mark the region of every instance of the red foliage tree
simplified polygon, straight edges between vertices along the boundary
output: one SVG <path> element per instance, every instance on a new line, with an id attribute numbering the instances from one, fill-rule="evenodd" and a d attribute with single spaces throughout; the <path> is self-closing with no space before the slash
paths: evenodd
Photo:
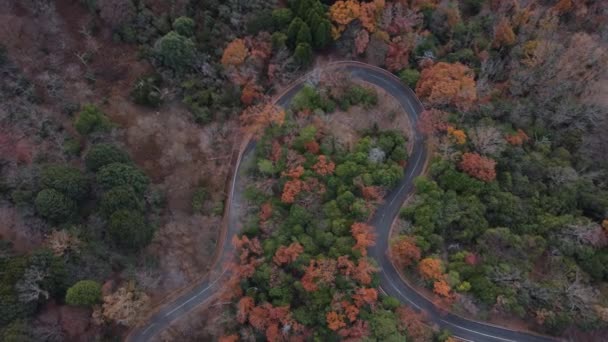
<path id="1" fill-rule="evenodd" d="M 318 284 L 333 284 L 335 278 L 335 274 L 337 270 L 337 265 L 335 260 L 331 259 L 321 259 L 319 260 L 311 260 L 308 267 L 307 265 L 304 275 L 301 280 L 301 283 L 305 290 L 309 292 L 316 291 L 318 288 Z"/>
<path id="2" fill-rule="evenodd" d="M 340 272 L 342 275 L 349 276 L 354 273 L 355 269 L 355 264 L 351 261 L 350 261 L 348 256 L 339 256 L 337 260 L 337 268 Z"/>
<path id="3" fill-rule="evenodd" d="M 276 252 L 273 258 L 274 263 L 280 266 L 281 265 L 290 263 L 294 262 L 297 258 L 304 250 L 302 246 L 299 243 L 295 242 L 287 246 L 280 246 Z"/>
<path id="4" fill-rule="evenodd" d="M 476 265 L 479 261 L 477 255 L 474 253 L 469 252 L 469 253 L 466 254 L 464 261 L 469 265 Z"/>
<path id="5" fill-rule="evenodd" d="M 304 145 L 305 149 L 309 152 L 313 154 L 318 154 L 320 150 L 320 147 L 318 143 L 314 140 L 307 142 Z"/>
<path id="6" fill-rule="evenodd" d="M 393 243 L 391 252 L 395 263 L 403 268 L 407 267 L 420 260 L 421 256 L 421 251 L 416 245 L 413 238 L 408 236 L 409 237 L 402 237 L 394 243 Z"/>
<path id="7" fill-rule="evenodd" d="M 350 321 L 350 322 L 354 322 L 356 320 L 360 310 L 359 309 L 358 307 L 346 301 L 342 301 L 341 304 L 342 307 L 346 316 Z"/>
<path id="8" fill-rule="evenodd" d="M 430 109 L 422 112 L 418 121 L 418 127 L 423 134 L 427 135 L 431 135 L 436 134 L 442 132 L 446 132 L 449 126 L 448 119 L 449 114 L 443 111 L 435 109 Z"/>
<path id="9" fill-rule="evenodd" d="M 257 99 L 261 97 L 260 87 L 255 84 L 256 83 L 249 81 L 244 87 L 241 94 L 241 101 L 244 105 L 248 106 L 252 104 Z"/>
<path id="10" fill-rule="evenodd" d="M 378 296 L 377 290 L 373 288 L 359 288 L 352 297 L 357 307 L 361 307 L 366 304 L 373 307 L 377 300 Z"/>
<path id="11" fill-rule="evenodd" d="M 376 186 L 365 186 L 361 188 L 363 198 L 367 200 L 368 201 L 375 201 L 383 199 L 383 195 L 380 187 Z"/>
<path id="12" fill-rule="evenodd" d="M 237 66 L 242 64 L 245 60 L 248 54 L 248 50 L 243 39 L 235 39 L 227 45 L 227 46 L 224 50 L 221 62 L 224 66 Z"/>
<path id="13" fill-rule="evenodd" d="M 237 321 L 242 324 L 243 324 L 247 321 L 249 312 L 250 312 L 253 307 L 255 307 L 255 303 L 253 298 L 246 296 L 240 299 L 237 306 Z"/>
<path id="14" fill-rule="evenodd" d="M 339 335 L 344 338 L 344 341 L 359 341 L 368 336 L 369 336 L 370 332 L 368 321 L 358 320 L 350 327 L 341 329 L 338 332 Z"/>
<path id="15" fill-rule="evenodd" d="M 364 285 L 368 285 L 371 283 L 372 279 L 371 275 L 376 271 L 376 268 L 368 262 L 366 258 L 360 258 L 357 265 L 355 271 L 352 276 L 355 280 Z"/>
<path id="16" fill-rule="evenodd" d="M 316 164 L 313 165 L 312 169 L 318 174 L 323 176 L 326 175 L 333 174 L 336 165 L 325 156 L 324 155 L 320 155 Z"/>
<path id="17" fill-rule="evenodd" d="M 276 323 L 271 323 L 266 330 L 266 337 L 268 342 L 275 342 L 280 341 L 280 336 L 279 325 Z"/>
<path id="18" fill-rule="evenodd" d="M 354 223 L 351 227 L 351 233 L 356 242 L 356 243 L 353 249 L 359 251 L 363 256 L 367 256 L 367 248 L 374 245 L 375 243 L 376 234 L 374 232 L 374 227 L 371 226 L 364 223 Z"/>
<path id="19" fill-rule="evenodd" d="M 219 342 L 236 342 L 240 339 L 239 338 L 237 334 L 231 334 L 233 335 L 221 336 L 218 341 Z"/>
<path id="20" fill-rule="evenodd" d="M 338 330 L 341 328 L 346 326 L 346 324 L 344 321 L 344 315 L 338 313 L 334 311 L 327 312 L 326 319 L 328 327 L 328 328 L 334 331 Z"/>
<path id="21" fill-rule="evenodd" d="M 281 201 L 284 203 L 290 204 L 294 202 L 295 201 L 295 197 L 302 191 L 302 187 L 303 183 L 301 180 L 297 179 L 293 179 L 285 183 L 283 191 L 281 198 Z"/>
<path id="22" fill-rule="evenodd" d="M 511 145 L 516 146 L 520 146 L 522 145 L 529 140 L 529 139 L 528 135 L 523 131 L 524 130 L 518 129 L 516 133 L 511 135 L 506 135 L 505 140 Z"/>
<path id="23" fill-rule="evenodd" d="M 290 177 L 296 179 L 300 178 L 304 173 L 305 170 L 304 170 L 303 166 L 299 165 L 286 171 L 281 174 L 285 177 Z"/>
<path id="24" fill-rule="evenodd" d="M 494 37 L 493 46 L 496 48 L 502 47 L 506 47 L 514 45 L 516 41 L 516 36 L 514 32 L 508 19 L 503 17 L 499 22 L 494 29 Z"/>
<path id="25" fill-rule="evenodd" d="M 440 106 L 453 105 L 460 108 L 465 109 L 469 108 L 477 99 L 476 86 L 472 69 L 460 63 L 451 63 L 440 62 L 432 66 L 422 70 L 416 89 L 418 96 L 432 106 Z"/>
<path id="26" fill-rule="evenodd" d="M 262 204 L 260 208 L 260 212 L 259 217 L 262 222 L 267 221 L 272 215 L 273 210 L 272 205 L 270 202 L 266 202 Z"/>
<path id="27" fill-rule="evenodd" d="M 399 71 L 407 67 L 409 63 L 409 55 L 412 48 L 411 44 L 402 37 L 398 36 L 392 40 L 388 47 L 385 63 L 387 69 L 393 72 Z"/>
<path id="28" fill-rule="evenodd" d="M 408 337 L 414 342 L 424 342 L 432 340 L 433 332 L 430 326 L 426 324 L 424 314 L 415 312 L 412 308 L 402 306 L 397 309 L 396 312 L 399 319 L 399 327 L 401 331 L 407 332 Z"/>
<path id="29" fill-rule="evenodd" d="M 459 164 L 459 168 L 466 173 L 471 176 L 485 182 L 489 182 L 493 181 L 496 177 L 496 173 L 495 169 L 496 163 L 493 159 L 487 158 L 475 153 L 465 153 L 462 157 L 461 161 Z"/>

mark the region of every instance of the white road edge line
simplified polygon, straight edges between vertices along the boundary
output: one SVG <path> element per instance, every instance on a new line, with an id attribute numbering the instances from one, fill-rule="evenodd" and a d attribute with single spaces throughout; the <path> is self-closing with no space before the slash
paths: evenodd
<path id="1" fill-rule="evenodd" d="M 499 337 L 483 333 L 463 327 L 445 320 L 441 319 L 441 321 L 445 323 L 470 332 L 484 336 L 492 338 L 503 341 L 512 342 L 517 342 L 516 340 L 506 339 Z"/>
<path id="2" fill-rule="evenodd" d="M 207 291 L 207 290 L 218 282 L 226 272 L 228 270 L 224 270 L 217 279 L 205 288 L 195 295 L 190 298 L 186 301 L 177 307 L 166 314 L 165 313 L 165 317 L 168 317 L 173 313 L 190 302 L 195 299 L 200 295 Z"/>
<path id="3" fill-rule="evenodd" d="M 149 325 L 142 333 L 142 335 L 145 335 L 147 331 L 148 331 L 155 325 L 157 324 L 155 323 L 153 323 Z"/>

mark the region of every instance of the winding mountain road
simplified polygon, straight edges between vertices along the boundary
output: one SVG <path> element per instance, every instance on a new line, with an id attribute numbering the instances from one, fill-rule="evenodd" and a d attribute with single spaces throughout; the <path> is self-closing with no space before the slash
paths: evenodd
<path id="1" fill-rule="evenodd" d="M 405 304 L 426 312 L 431 321 L 441 327 L 452 331 L 454 335 L 466 341 L 511 342 L 549 342 L 555 339 L 530 333 L 520 332 L 494 325 L 470 320 L 453 314 L 442 314 L 431 301 L 414 290 L 399 274 L 387 254 L 389 246 L 390 228 L 404 201 L 414 190 L 413 179 L 422 173 L 427 157 L 426 148 L 421 133 L 415 130 L 415 136 L 411 138 L 414 144 L 403 178 L 395 188 L 386 197 L 383 204 L 378 208 L 371 222 L 376 229 L 378 236 L 376 245 L 370 249 L 369 255 L 375 259 L 380 267 L 380 282 L 381 290 L 398 299 Z M 149 341 L 155 338 L 173 322 L 196 307 L 210 301 L 218 291 L 227 275 L 222 265 L 232 257 L 233 251 L 230 239 L 240 231 L 237 208 L 242 202 L 242 194 L 234 189 L 242 188 L 245 177 L 240 177 L 244 171 L 243 165 L 253 157 L 254 141 L 248 143 L 239 158 L 231 187 L 228 215 L 227 230 L 221 242 L 221 251 L 210 277 L 171 302 L 166 304 L 149 319 L 146 324 L 133 331 L 127 338 L 128 341 L 137 342 Z M 412 90 L 402 84 L 399 79 L 385 70 L 362 63 L 346 61 L 330 63 L 325 69 L 341 69 L 350 73 L 352 77 L 375 85 L 383 89 L 396 98 L 409 117 L 412 127 L 416 127 L 419 114 L 424 110 Z M 286 109 L 294 96 L 302 87 L 306 78 L 301 78 L 279 97 L 276 103 Z"/>

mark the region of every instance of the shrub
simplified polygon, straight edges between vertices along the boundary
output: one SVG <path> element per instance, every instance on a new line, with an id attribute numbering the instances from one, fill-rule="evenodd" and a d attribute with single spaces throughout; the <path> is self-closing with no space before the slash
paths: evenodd
<path id="1" fill-rule="evenodd" d="M 38 193 L 35 199 L 35 206 L 38 213 L 42 216 L 54 222 L 65 222 L 69 220 L 76 211 L 76 203 L 72 200 L 61 193 L 53 189 L 44 189 Z"/>
<path id="2" fill-rule="evenodd" d="M 51 188 L 60 192 L 72 199 L 77 200 L 81 200 L 85 198 L 89 189 L 89 183 L 85 175 L 79 170 L 72 167 L 61 165 L 48 165 L 43 167 L 40 180 L 43 187 L 47 188 Z"/>
<path id="3" fill-rule="evenodd" d="M 153 231 L 151 227 L 146 224 L 144 217 L 141 213 L 124 209 L 114 212 L 111 216 L 109 222 L 109 232 L 113 240 L 120 246 L 126 249 L 137 250 L 147 245 L 150 241 L 153 235 Z"/>
<path id="4" fill-rule="evenodd" d="M 111 124 L 107 117 L 96 106 L 89 104 L 83 106 L 83 110 L 79 114 L 75 122 L 75 127 L 78 132 L 83 135 L 87 135 L 94 132 L 107 131 L 111 128 Z"/>
<path id="5" fill-rule="evenodd" d="M 162 98 L 159 89 L 162 83 L 162 79 L 156 74 L 146 76 L 142 77 L 137 80 L 131 92 L 131 95 L 135 103 L 151 107 L 158 107 L 162 102 Z"/>
<path id="6" fill-rule="evenodd" d="M 72 138 L 68 138 L 64 141 L 63 145 L 64 153 L 71 156 L 79 156 L 82 149 L 82 145 L 79 139 Z"/>
<path id="7" fill-rule="evenodd" d="M 182 16 L 175 19 L 173 23 L 173 29 L 179 34 L 185 37 L 192 37 L 194 34 L 195 27 L 195 23 L 193 19 L 186 17 Z"/>
<path id="8" fill-rule="evenodd" d="M 399 78 L 401 79 L 402 83 L 408 86 L 413 89 L 415 89 L 417 83 L 420 77 L 420 73 L 418 70 L 414 69 L 403 69 L 399 74 Z"/>
<path id="9" fill-rule="evenodd" d="M 117 186 L 104 193 L 101 199 L 100 206 L 102 213 L 108 217 L 115 212 L 122 209 L 137 211 L 143 211 L 143 204 L 131 186 Z"/>
<path id="10" fill-rule="evenodd" d="M 194 42 L 189 38 L 183 36 L 174 31 L 171 31 L 159 39 L 155 44 L 154 49 L 157 59 L 164 65 L 171 68 L 176 71 L 184 71 L 190 67 L 196 53 L 196 48 Z"/>
<path id="11" fill-rule="evenodd" d="M 369 88 L 358 85 L 353 85 L 349 87 L 343 97 L 343 101 L 351 105 L 361 105 L 365 107 L 368 107 L 376 105 L 378 100 L 376 91 L 372 88 Z"/>
<path id="12" fill-rule="evenodd" d="M 97 174 L 97 182 L 101 185 L 103 189 L 108 190 L 115 187 L 124 185 L 131 186 L 138 195 L 142 195 L 146 190 L 149 183 L 149 180 L 143 172 L 134 166 L 122 163 L 111 163 L 101 168 Z"/>
<path id="13" fill-rule="evenodd" d="M 75 306 L 91 306 L 100 302 L 102 293 L 101 292 L 101 286 L 98 282 L 91 280 L 81 280 L 68 289 L 66 295 L 65 299 L 67 304 Z"/>
<path id="14" fill-rule="evenodd" d="M 106 144 L 104 143 L 95 145 L 91 148 L 85 157 L 85 164 L 88 170 L 95 172 L 104 166 L 113 163 L 121 163 L 126 164 L 130 163 L 130 158 L 128 154 L 117 146 L 110 144 Z"/>
<path id="15" fill-rule="evenodd" d="M 195 191 L 192 198 L 192 207 L 193 213 L 201 213 L 203 208 L 204 201 L 205 201 L 207 197 L 207 193 L 204 187 L 198 187 Z"/>

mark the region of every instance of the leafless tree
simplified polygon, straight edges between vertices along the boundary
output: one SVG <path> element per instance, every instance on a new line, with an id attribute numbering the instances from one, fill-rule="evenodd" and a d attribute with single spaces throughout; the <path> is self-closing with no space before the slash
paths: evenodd
<path id="1" fill-rule="evenodd" d="M 97 0 L 97 5 L 99 9 L 99 14 L 101 18 L 109 24 L 114 29 L 118 28 L 132 18 L 135 14 L 135 9 L 132 0 Z"/>
<path id="2" fill-rule="evenodd" d="M 502 152 L 505 146 L 506 142 L 501 133 L 496 127 L 492 126 L 477 126 L 469 131 L 469 137 L 475 148 L 480 154 L 489 155 L 497 155 Z"/>
<path id="3" fill-rule="evenodd" d="M 19 300 L 24 303 L 28 303 L 39 300 L 41 296 L 42 297 L 48 300 L 49 294 L 47 290 L 42 289 L 39 283 L 46 277 L 46 273 L 42 271 L 36 267 L 30 267 L 25 271 L 23 276 L 21 280 L 16 284 L 16 289 L 18 293 Z"/>

